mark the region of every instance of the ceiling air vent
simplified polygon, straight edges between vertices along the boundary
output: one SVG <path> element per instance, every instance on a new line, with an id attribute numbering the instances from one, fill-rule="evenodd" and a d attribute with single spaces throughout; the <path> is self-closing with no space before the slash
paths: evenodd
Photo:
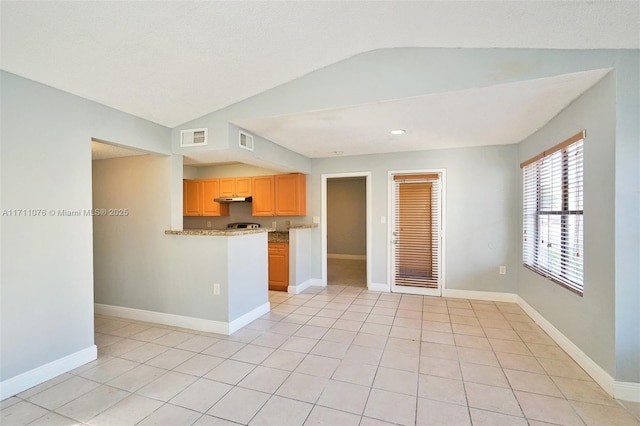
<path id="1" fill-rule="evenodd" d="M 239 131 L 239 146 L 244 149 L 246 149 L 250 151 L 253 151 L 254 144 L 253 143 L 253 136 L 248 134 L 241 131 Z"/>
<path id="2" fill-rule="evenodd" d="M 181 131 L 181 141 L 180 146 L 182 147 L 203 146 L 207 145 L 207 131 L 206 127 L 201 129 L 189 129 Z"/>

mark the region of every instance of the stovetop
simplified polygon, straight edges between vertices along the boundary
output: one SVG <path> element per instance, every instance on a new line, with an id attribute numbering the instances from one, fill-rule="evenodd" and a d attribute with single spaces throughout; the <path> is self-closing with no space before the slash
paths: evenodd
<path id="1" fill-rule="evenodd" d="M 228 229 L 256 229 L 261 227 L 260 224 L 256 223 L 240 222 L 236 222 L 238 223 L 229 223 L 227 226 Z"/>

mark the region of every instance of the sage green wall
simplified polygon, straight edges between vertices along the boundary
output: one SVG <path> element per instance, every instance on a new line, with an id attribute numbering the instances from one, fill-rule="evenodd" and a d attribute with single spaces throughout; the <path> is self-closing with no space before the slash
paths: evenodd
<path id="1" fill-rule="evenodd" d="M 228 284 L 227 288 L 229 312 L 227 321 L 234 321 L 251 311 L 268 303 L 268 251 L 267 232 L 233 237 L 225 237 L 227 241 L 227 256 Z M 213 264 L 210 268 L 215 271 Z"/>
<path id="2" fill-rule="evenodd" d="M 170 157 L 145 155 L 93 161 L 93 208 L 127 208 L 129 214 L 125 216 L 104 216 L 93 218 L 95 299 L 96 303 L 156 311 L 159 306 L 168 306 L 168 300 L 176 295 L 169 294 L 166 286 L 156 286 L 171 274 L 168 260 L 171 250 L 163 231 L 170 228 Z"/>
<path id="3" fill-rule="evenodd" d="M 36 216 L 3 216 L 1 220 L 2 237 L 0 323 L 0 381 L 13 378 L 93 346 L 93 234 L 91 216 L 65 217 L 48 213 L 46 217 Z M 91 168 L 91 138 L 116 142 L 132 147 L 170 155 L 170 133 L 169 129 L 0 70 L 1 100 L 1 209 L 22 209 L 67 210 L 90 209 L 92 205 Z"/>
<path id="4" fill-rule="evenodd" d="M 584 147 L 584 297 L 580 296 L 550 281 L 522 266 L 518 267 L 519 279 L 518 294 L 539 312 L 599 365 L 615 378 L 616 367 L 615 338 L 615 227 L 615 163 L 616 121 L 615 76 L 611 73 L 600 82 L 563 111 L 544 127 L 519 145 L 519 161 L 524 161 L 548 149 L 584 129 L 587 134 Z"/>
<path id="5" fill-rule="evenodd" d="M 238 163 L 234 164 L 225 164 L 196 167 L 197 175 L 196 175 L 198 179 L 214 178 L 235 177 L 258 176 L 265 176 L 278 174 L 281 173 L 275 170 L 252 166 L 247 164 Z"/>
<path id="6" fill-rule="evenodd" d="M 335 178 L 327 180 L 327 254 L 340 254 L 366 256 L 366 178 L 359 178 Z"/>
<path id="7" fill-rule="evenodd" d="M 615 61 L 616 91 L 616 133 L 615 156 L 615 217 L 615 307 L 616 381 L 640 383 L 640 294 L 640 103 L 640 50 L 634 50 L 618 56 Z"/>
<path id="8" fill-rule="evenodd" d="M 516 272 L 519 259 L 519 220 L 514 215 L 514 205 L 517 205 L 519 172 L 516 145 L 429 151 L 317 159 L 312 160 L 312 173 L 308 178 L 308 214 L 320 216 L 321 207 L 320 187 L 322 174 L 354 172 L 371 172 L 372 196 L 372 283 L 387 284 L 389 280 L 389 224 L 381 224 L 381 218 L 389 216 L 389 171 L 428 169 L 446 169 L 446 227 L 445 276 L 446 288 L 516 293 Z M 321 234 L 320 229 L 315 229 L 313 236 L 313 256 L 312 275 L 320 278 Z M 500 265 L 507 266 L 508 275 L 498 275 Z"/>

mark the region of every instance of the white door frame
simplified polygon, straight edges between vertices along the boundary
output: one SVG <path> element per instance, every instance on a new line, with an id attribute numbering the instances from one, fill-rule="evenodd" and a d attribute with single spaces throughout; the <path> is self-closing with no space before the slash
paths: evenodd
<path id="1" fill-rule="evenodd" d="M 366 185 L 366 255 L 367 259 L 366 264 L 366 278 L 367 288 L 371 286 L 372 254 L 372 225 L 371 208 L 372 204 L 371 177 L 371 172 L 352 172 L 346 173 L 321 174 L 321 241 L 322 285 L 327 287 L 327 192 L 327 180 L 334 178 L 359 177 L 365 177 Z"/>
<path id="2" fill-rule="evenodd" d="M 441 181 L 441 226 L 439 262 L 439 296 L 443 296 L 445 289 L 445 252 L 446 254 L 445 246 L 446 240 L 445 236 L 446 230 L 446 169 L 415 169 L 411 170 L 397 170 L 388 172 L 388 235 L 387 239 L 388 243 L 388 281 L 391 292 L 397 291 L 400 288 L 393 285 L 394 263 L 394 257 L 395 257 L 392 240 L 393 240 L 394 214 L 393 196 L 394 194 L 394 176 L 405 174 L 422 174 L 439 173 Z M 433 295 L 432 289 L 421 288 L 417 287 L 408 287 L 402 286 L 402 293 L 426 295 Z"/>

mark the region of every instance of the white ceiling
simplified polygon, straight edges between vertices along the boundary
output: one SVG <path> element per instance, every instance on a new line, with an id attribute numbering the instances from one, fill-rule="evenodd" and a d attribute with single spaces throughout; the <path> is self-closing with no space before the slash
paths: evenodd
<path id="1" fill-rule="evenodd" d="M 107 2 L 70 1 L 1 1 L 1 67 L 5 70 L 101 103 L 169 127 L 194 119 L 361 52 L 388 47 L 487 47 L 591 49 L 602 48 L 640 48 L 639 18 L 640 4 L 636 1 L 496 1 L 217 1 L 139 1 Z"/>
<path id="2" fill-rule="evenodd" d="M 460 91 L 443 93 L 349 107 L 264 118 L 238 121 L 234 124 L 271 140 L 291 150 L 312 158 L 340 155 L 350 155 L 508 144 L 519 142 L 543 126 L 560 111 L 604 76 L 610 70 L 597 70 Z M 391 135 L 388 131 L 399 128 L 407 131 L 402 135 Z"/>
<path id="3" fill-rule="evenodd" d="M 92 160 L 97 160 L 133 156 L 144 155 L 150 153 L 139 150 L 103 142 L 92 140 L 91 143 Z"/>

